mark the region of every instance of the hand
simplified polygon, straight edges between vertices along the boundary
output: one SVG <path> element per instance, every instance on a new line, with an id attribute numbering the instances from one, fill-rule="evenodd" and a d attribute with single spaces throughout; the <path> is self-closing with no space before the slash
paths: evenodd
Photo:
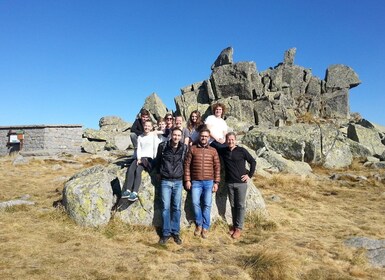
<path id="1" fill-rule="evenodd" d="M 137 166 L 141 164 L 141 160 L 139 158 L 137 161 Z"/>
<path id="2" fill-rule="evenodd" d="M 225 143 L 225 139 L 223 138 L 218 138 L 220 139 L 216 140 L 218 143 L 223 144 Z"/>
<path id="3" fill-rule="evenodd" d="M 218 184 L 216 183 L 213 184 L 213 189 L 212 190 L 214 193 L 217 192 L 218 188 Z"/>
<path id="4" fill-rule="evenodd" d="M 190 190 L 191 188 L 191 181 L 186 181 L 185 186 L 186 190 Z"/>
<path id="5" fill-rule="evenodd" d="M 161 181 L 161 175 L 160 174 L 156 174 L 156 177 L 157 181 Z"/>
<path id="6" fill-rule="evenodd" d="M 244 182 L 246 182 L 251 178 L 246 174 L 241 176 L 241 180 Z"/>

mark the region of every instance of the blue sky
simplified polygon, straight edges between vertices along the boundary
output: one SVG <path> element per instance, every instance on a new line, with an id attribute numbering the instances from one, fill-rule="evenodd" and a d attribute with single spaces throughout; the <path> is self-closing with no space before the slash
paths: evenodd
<path id="1" fill-rule="evenodd" d="M 385 74 L 385 0 L 326 0 L 322 1 L 296 0 L 257 1 L 253 0 L 189 1 L 176 0 L 160 1 L 123 1 L 73 0 L 41 1 L 0 0 L 0 126 L 42 124 L 81 124 L 86 128 L 98 128 L 99 119 L 104 116 L 115 115 L 132 122 L 147 96 L 155 91 L 169 109 L 175 109 L 174 97 L 180 94 L 180 88 L 207 79 L 211 72 L 210 67 L 222 49 L 232 45 L 234 49 L 234 61 L 255 61 L 259 72 L 275 66 L 283 60 L 284 51 L 293 47 L 297 48 L 295 64 L 312 69 L 313 74 L 324 80 L 326 68 L 332 64 L 344 64 L 353 68 L 363 83 L 350 91 L 351 112 L 360 112 L 362 117 L 385 126 L 384 110 L 385 98 L 384 86 Z"/>

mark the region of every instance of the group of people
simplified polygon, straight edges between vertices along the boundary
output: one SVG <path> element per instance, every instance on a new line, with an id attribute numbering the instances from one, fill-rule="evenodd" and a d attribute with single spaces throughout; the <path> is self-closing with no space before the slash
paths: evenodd
<path id="1" fill-rule="evenodd" d="M 236 239 L 240 237 L 243 226 L 245 214 L 245 203 L 247 187 L 247 181 L 253 176 L 256 166 L 256 161 L 245 148 L 237 146 L 235 132 L 228 132 L 228 128 L 223 116 L 225 112 L 225 106 L 219 102 L 212 106 L 213 115 L 208 116 L 203 123 L 199 110 L 193 111 L 190 115 L 185 129 L 183 125 L 183 118 L 179 116 L 174 117 L 169 112 L 165 117 L 158 120 L 157 129 L 153 131 L 153 125 L 148 111 L 144 109 L 140 111 L 140 116 L 134 123 L 131 129 L 131 139 L 136 151 L 136 158 L 127 171 L 126 178 L 122 191 L 122 197 L 134 202 L 138 197 L 138 193 L 141 182 L 141 174 L 143 170 L 150 171 L 155 168 L 160 185 L 160 189 L 162 205 L 162 232 L 159 243 L 166 244 L 171 237 L 178 244 L 182 243 L 180 236 L 180 224 L 183 187 L 191 193 L 195 224 L 194 235 L 207 239 L 210 226 L 212 198 L 212 193 L 218 190 L 221 178 L 221 161 L 225 170 L 225 183 L 223 187 L 228 188 L 228 194 L 231 207 L 233 225 L 229 232 L 232 238 Z M 245 162 L 249 163 L 250 170 L 246 169 Z"/>

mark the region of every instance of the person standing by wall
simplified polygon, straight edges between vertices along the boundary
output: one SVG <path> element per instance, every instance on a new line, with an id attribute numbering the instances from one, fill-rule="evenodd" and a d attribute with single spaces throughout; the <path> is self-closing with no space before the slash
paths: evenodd
<path id="1" fill-rule="evenodd" d="M 159 244 L 166 244 L 168 240 L 172 237 L 178 245 L 182 244 L 182 241 L 180 237 L 180 228 L 181 206 L 183 183 L 184 168 L 183 164 L 188 146 L 181 142 L 182 132 L 180 128 L 174 127 L 171 132 L 171 140 L 159 144 L 158 151 L 157 149 L 156 164 L 157 176 L 161 183 L 162 215 L 163 224 L 162 225 L 162 235 L 159 241 Z"/>
<path id="2" fill-rule="evenodd" d="M 210 136 L 210 131 L 206 128 L 201 128 L 199 135 L 199 140 L 197 144 L 190 147 L 184 165 L 185 172 L 184 175 L 185 186 L 187 190 L 191 190 L 193 207 L 196 226 L 194 233 L 195 237 L 201 234 L 202 238 L 207 238 L 210 225 L 212 198 L 212 192 L 217 192 L 220 179 L 220 161 L 217 151 L 209 145 L 208 141 Z"/>
<path id="3" fill-rule="evenodd" d="M 228 147 L 220 149 L 219 152 L 223 160 L 223 163 L 225 167 L 225 180 L 226 188 L 228 188 L 228 194 L 231 207 L 232 218 L 233 224 L 230 233 L 232 238 L 236 239 L 240 237 L 244 222 L 245 213 L 246 211 L 245 204 L 247 189 L 247 182 L 254 174 L 256 167 L 256 161 L 245 148 L 237 146 L 236 141 L 236 136 L 234 132 L 229 132 L 226 136 L 226 142 Z M 247 161 L 251 170 L 247 170 L 245 165 Z"/>

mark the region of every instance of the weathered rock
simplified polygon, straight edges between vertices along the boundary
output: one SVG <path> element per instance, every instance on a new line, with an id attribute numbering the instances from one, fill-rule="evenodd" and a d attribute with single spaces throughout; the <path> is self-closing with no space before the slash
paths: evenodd
<path id="1" fill-rule="evenodd" d="M 206 116 L 211 114 L 210 105 L 209 106 L 210 101 L 214 99 L 210 81 L 205 81 L 196 83 L 182 89 L 181 90 L 182 95 L 178 96 L 174 98 L 176 106 L 176 114 L 183 116 L 186 121 L 189 117 L 192 111 L 196 110 L 200 111 L 202 116 Z"/>
<path id="2" fill-rule="evenodd" d="M 129 134 L 118 134 L 120 135 L 115 135 L 114 140 L 115 145 L 117 149 L 123 151 L 129 148 L 133 148 L 133 147 L 130 136 Z"/>
<path id="3" fill-rule="evenodd" d="M 211 70 L 212 70 L 216 67 L 217 67 L 228 64 L 232 64 L 233 62 L 233 48 L 231 47 L 227 47 L 229 48 L 224 49 L 217 58 L 213 65 L 211 66 Z"/>
<path id="4" fill-rule="evenodd" d="M 349 145 L 340 139 L 336 139 L 334 143 L 332 148 L 326 153 L 324 160 L 323 166 L 330 169 L 341 168 L 349 166 L 352 162 L 353 158 Z"/>
<path id="5" fill-rule="evenodd" d="M 126 122 L 122 119 L 120 117 L 114 116 L 104 116 L 106 117 L 102 117 L 99 121 L 99 126 L 101 131 L 109 133 L 110 132 L 121 132 L 129 129 L 132 125 L 131 123 Z"/>
<path id="6" fill-rule="evenodd" d="M 29 199 L 29 196 L 24 196 L 26 197 L 21 197 L 20 199 L 10 200 L 8 201 L 0 202 L 0 212 L 1 210 L 5 210 L 8 208 L 9 208 L 22 205 L 33 205 L 36 203 L 34 202 L 26 200 Z"/>
<path id="7" fill-rule="evenodd" d="M 354 87 L 359 85 L 361 82 L 358 76 L 353 69 L 345 65 L 339 64 L 334 64 L 336 65 L 331 65 L 327 68 L 325 80 L 327 89 L 335 90 L 344 89 L 350 89 Z"/>
<path id="8" fill-rule="evenodd" d="M 266 128 L 257 127 L 247 133 L 242 140 L 248 146 L 255 150 L 265 147 L 269 150 L 272 150 L 277 152 L 287 159 L 297 161 L 302 161 L 314 163 L 321 163 L 330 169 L 332 166 L 341 167 L 350 165 L 352 160 L 352 155 L 350 151 L 350 146 L 344 142 L 344 138 L 340 131 L 334 125 L 298 124 L 295 125 L 282 127 Z M 338 158 L 343 154 L 345 158 Z"/>
<path id="9" fill-rule="evenodd" d="M 19 154 L 20 155 L 17 155 L 13 161 L 13 163 L 11 164 L 16 165 L 22 165 L 30 163 L 28 162 L 30 161 L 23 156 Z"/>
<path id="10" fill-rule="evenodd" d="M 385 240 L 378 240 L 365 237 L 354 237 L 345 241 L 345 244 L 352 247 L 359 248 L 363 248 L 367 250 L 367 256 L 369 261 L 373 266 L 380 267 L 385 267 Z"/>
<path id="11" fill-rule="evenodd" d="M 260 82 L 259 76 L 257 72 L 256 66 L 254 62 L 238 62 L 240 63 L 224 65 L 213 69 L 210 79 L 214 90 L 215 95 L 219 98 L 222 98 L 238 96 L 242 100 L 253 100 L 253 91 L 255 91 L 258 86 Z"/>
<path id="12" fill-rule="evenodd" d="M 348 138 L 349 138 L 357 142 L 358 142 L 366 147 L 371 151 L 372 155 L 376 155 L 374 154 L 381 155 L 385 150 L 385 145 L 382 144 L 381 139 L 377 130 L 363 127 L 363 126 L 356 124 L 349 124 L 348 131 Z"/>
<path id="13" fill-rule="evenodd" d="M 152 116 L 153 120 L 157 120 L 161 117 L 164 117 L 168 111 L 168 110 L 165 105 L 156 93 L 153 93 L 145 99 L 145 104 L 144 102 L 143 108 L 149 111 Z"/>
<path id="14" fill-rule="evenodd" d="M 295 161 L 288 160 L 284 158 L 279 154 L 273 151 L 267 151 L 262 154 L 262 158 L 266 159 L 269 163 L 278 168 L 280 172 L 282 172 L 301 175 L 308 175 L 312 174 L 312 170 L 309 164 L 305 162 Z"/>
<path id="15" fill-rule="evenodd" d="M 107 224 L 111 216 L 110 212 L 113 207 L 113 201 L 117 201 L 114 207 L 116 216 L 128 224 L 161 226 L 161 205 L 159 189 L 159 182 L 153 179 L 155 174 L 150 175 L 146 172 L 142 172 L 142 183 L 139 192 L 139 201 L 133 203 L 124 199 L 116 200 L 121 194 L 121 189 L 124 183 L 127 168 L 120 169 L 119 166 L 113 164 L 106 167 L 96 166 L 85 170 L 75 175 L 66 183 L 63 198 L 64 204 L 71 218 L 75 220 L 78 224 L 85 226 L 97 226 Z M 212 220 L 221 219 L 225 219 L 230 223 L 231 211 L 224 187 L 216 196 L 214 193 L 212 209 Z M 263 215 L 267 214 L 264 201 L 262 195 L 250 180 L 248 187 L 247 201 L 246 203 L 248 211 L 257 211 Z M 191 204 L 191 198 L 188 192 L 183 191 L 183 198 L 184 202 L 181 221 L 183 225 L 187 225 L 194 219 Z"/>
<path id="16" fill-rule="evenodd" d="M 86 138 L 90 140 L 91 141 L 106 141 L 110 138 L 110 134 L 105 130 L 86 129 L 83 132 L 83 138 Z"/>
<path id="17" fill-rule="evenodd" d="M 89 141 L 88 139 L 84 138 L 82 142 L 82 148 L 84 152 L 92 154 L 95 154 L 103 150 L 106 144 L 106 142 L 100 141 Z"/>
<path id="18" fill-rule="evenodd" d="M 289 65 L 293 65 L 294 63 L 295 56 L 296 52 L 296 48 L 292 48 L 290 49 L 286 51 L 285 50 L 284 61 L 283 63 Z"/>
<path id="19" fill-rule="evenodd" d="M 76 223 L 82 226 L 88 226 L 95 227 L 105 225 L 109 222 L 111 215 L 111 211 L 113 199 L 113 192 L 111 186 L 111 182 L 114 177 L 105 167 L 98 165 L 85 170 L 71 177 L 65 185 L 63 193 L 63 203 L 68 214 Z"/>
<path id="20" fill-rule="evenodd" d="M 323 118 L 336 119 L 344 119 L 348 120 L 350 117 L 348 90 L 346 89 L 341 89 L 333 92 L 329 92 L 322 94 L 321 103 L 321 115 Z"/>

